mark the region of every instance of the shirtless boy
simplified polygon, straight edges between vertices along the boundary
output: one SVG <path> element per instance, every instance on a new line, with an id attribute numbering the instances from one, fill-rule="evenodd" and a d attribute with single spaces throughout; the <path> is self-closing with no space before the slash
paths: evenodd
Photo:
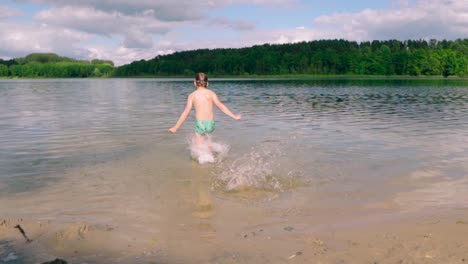
<path id="1" fill-rule="evenodd" d="M 212 91 L 207 88 L 209 84 L 207 75 L 203 73 L 198 73 L 195 78 L 194 85 L 197 89 L 188 96 L 186 107 L 180 116 L 176 124 L 168 130 L 171 133 L 175 133 L 184 122 L 190 113 L 193 105 L 195 112 L 195 132 L 197 144 L 201 144 L 204 142 L 206 135 L 214 131 L 215 127 L 213 105 L 215 105 L 225 114 L 236 120 L 240 120 L 242 116 L 233 114 L 224 104 L 220 102 L 215 92 Z"/>

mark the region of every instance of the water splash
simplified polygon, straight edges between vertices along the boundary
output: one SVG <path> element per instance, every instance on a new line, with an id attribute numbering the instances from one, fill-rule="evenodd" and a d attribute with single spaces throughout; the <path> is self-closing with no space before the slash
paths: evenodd
<path id="1" fill-rule="evenodd" d="M 213 141 L 211 135 L 206 135 L 202 142 L 197 142 L 195 133 L 188 138 L 189 144 L 189 148 L 191 155 L 192 159 L 196 160 L 200 164 L 212 163 L 220 161 L 226 156 L 230 148 L 229 145 L 219 142 Z"/>
<path id="2" fill-rule="evenodd" d="M 292 169 L 288 166 L 284 166 L 281 162 L 283 156 L 278 143 L 264 144 L 252 148 L 249 153 L 242 155 L 230 162 L 224 162 L 219 165 L 219 171 L 217 174 L 215 182 L 215 189 L 219 189 L 230 192 L 235 192 L 253 190 L 271 192 L 282 192 L 297 185 L 301 185 L 300 181 L 301 173 Z"/>

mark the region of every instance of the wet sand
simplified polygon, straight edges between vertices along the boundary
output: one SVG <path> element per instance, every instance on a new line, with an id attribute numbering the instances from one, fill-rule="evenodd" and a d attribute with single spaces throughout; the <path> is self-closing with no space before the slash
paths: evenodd
<path id="1" fill-rule="evenodd" d="M 435 184 L 431 183 L 414 190 L 401 189 L 401 193 L 390 195 L 343 191 L 322 179 L 306 184 L 291 185 L 288 189 L 281 191 L 263 190 L 248 188 L 237 191 L 224 191 L 214 186 L 216 169 L 214 165 L 200 165 L 190 160 L 186 149 L 175 146 L 173 155 L 184 158 L 176 159 L 157 150 L 150 150 L 137 157 L 100 163 L 83 168 L 76 168 L 65 171 L 61 180 L 30 192 L 2 195 L 0 199 L 0 261 L 8 263 L 39 263 L 60 257 L 71 263 L 461 263 L 468 262 L 468 207 L 463 200 L 438 205 L 422 203 L 424 196 Z M 15 225 L 21 225 L 32 242 L 27 243 Z M 459 191 L 467 186 L 461 183 Z"/>
<path id="2" fill-rule="evenodd" d="M 59 224 L 53 221 L 42 222 L 23 219 L 14 219 L 2 220 L 0 231 L 1 239 L 0 253 L 4 263 L 11 252 L 22 261 L 13 263 L 37 263 L 59 257 L 73 263 L 463 263 L 468 261 L 468 210 L 448 211 L 444 210 L 425 215 L 406 215 L 397 220 L 385 220 L 363 224 L 345 225 L 341 222 L 309 226 L 307 218 L 285 219 L 282 223 L 252 222 L 231 226 L 221 223 L 212 223 L 210 214 L 194 216 L 193 220 L 178 224 L 178 229 L 164 234 L 151 234 L 110 226 L 89 225 L 84 223 L 75 223 Z M 26 243 L 18 231 L 12 227 L 19 223 L 34 242 Z"/>

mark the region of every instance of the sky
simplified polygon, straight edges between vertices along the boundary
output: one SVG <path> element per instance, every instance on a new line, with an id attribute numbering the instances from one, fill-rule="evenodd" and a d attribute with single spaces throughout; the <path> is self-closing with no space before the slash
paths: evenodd
<path id="1" fill-rule="evenodd" d="M 7 59 L 23 57 L 31 53 L 42 52 L 51 52 L 74 58 L 90 60 L 95 59 L 111 60 L 118 66 L 137 60 L 148 59 L 178 51 L 206 48 L 235 48 L 267 43 L 277 44 L 324 39 L 343 39 L 355 41 L 381 40 L 396 39 L 400 40 L 415 39 L 455 39 L 468 37 L 468 0 L 361 0 L 357 1 L 329 0 L 178 0 L 0 0 L 0 58 Z"/>

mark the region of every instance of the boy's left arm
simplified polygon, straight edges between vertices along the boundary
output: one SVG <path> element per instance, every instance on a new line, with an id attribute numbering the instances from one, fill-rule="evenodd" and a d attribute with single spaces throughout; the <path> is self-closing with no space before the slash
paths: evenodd
<path id="1" fill-rule="evenodd" d="M 189 114 L 192 108 L 192 103 L 193 105 L 192 99 L 192 95 L 190 95 L 187 100 L 187 103 L 185 108 L 178 120 L 175 126 L 174 126 L 168 130 L 169 132 L 174 134 L 185 121 Z"/>
<path id="2" fill-rule="evenodd" d="M 216 106 L 224 113 L 232 118 L 236 120 L 240 120 L 241 119 L 241 115 L 237 115 L 232 113 L 223 103 L 221 103 L 219 99 L 215 93 L 213 93 L 213 101 Z"/>

